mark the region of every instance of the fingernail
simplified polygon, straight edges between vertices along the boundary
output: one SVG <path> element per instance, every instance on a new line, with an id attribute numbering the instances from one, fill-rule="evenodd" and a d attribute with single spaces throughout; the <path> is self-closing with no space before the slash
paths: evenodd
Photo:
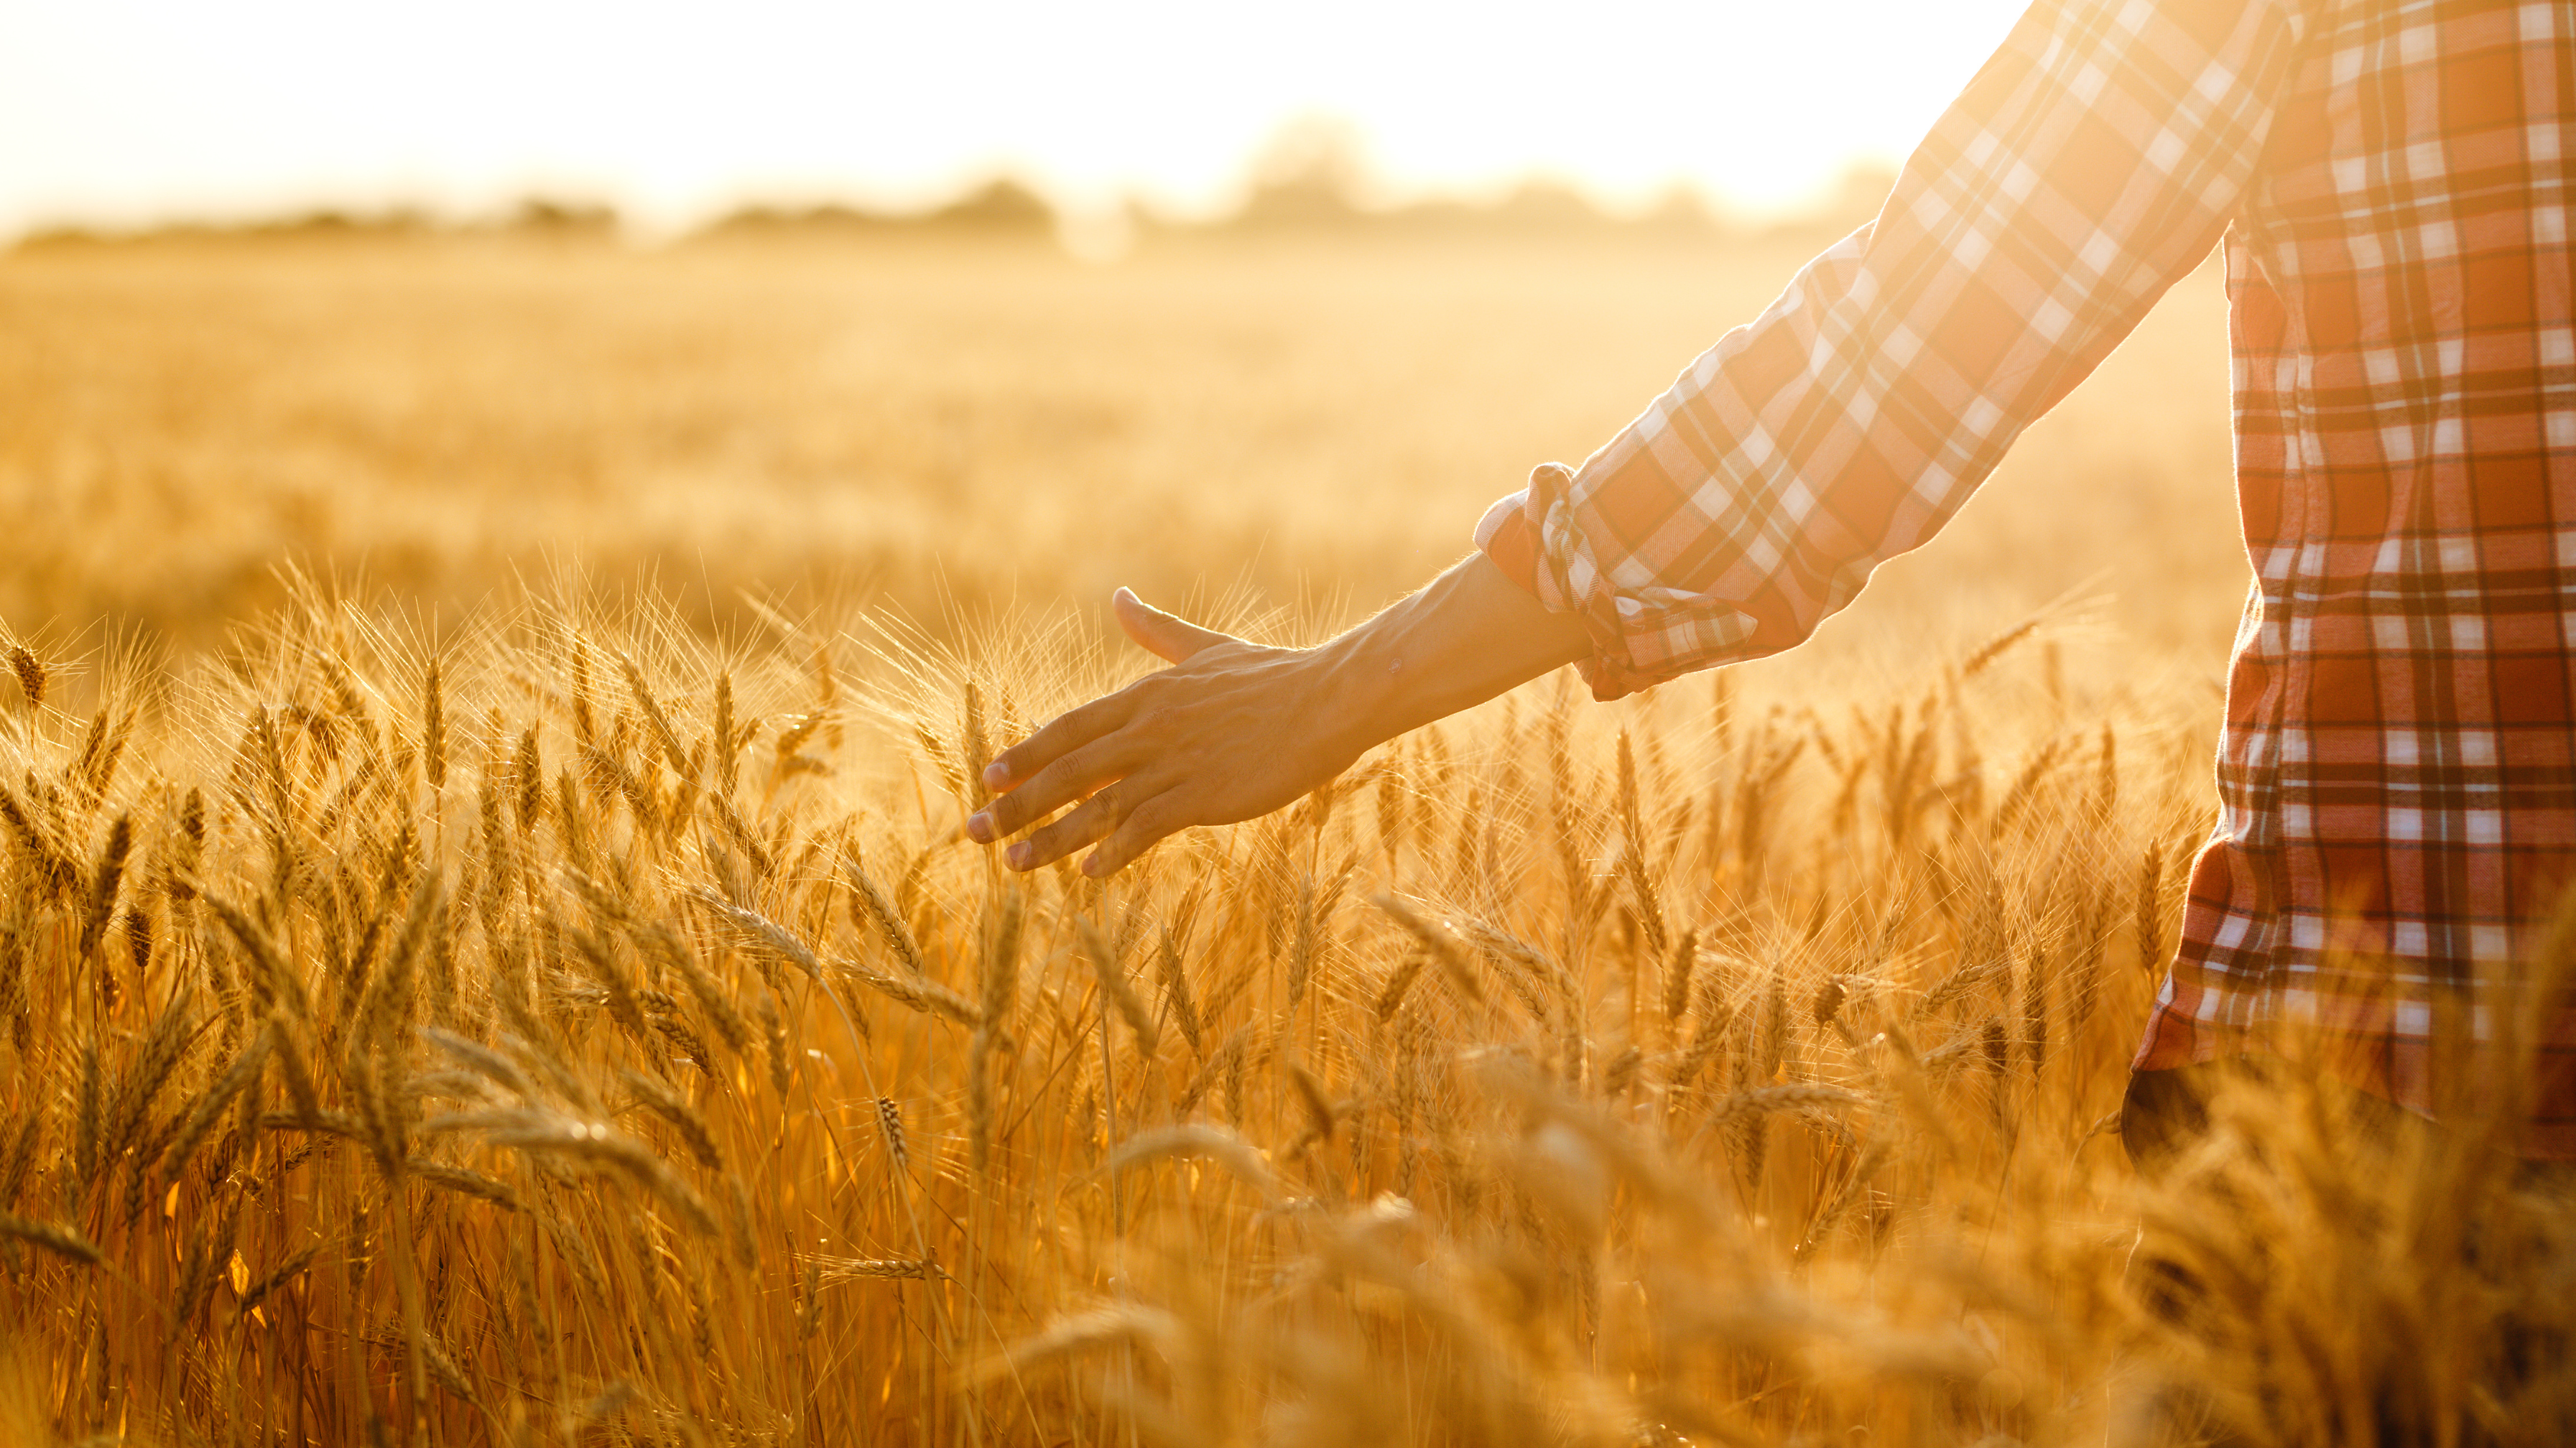
<path id="1" fill-rule="evenodd" d="M 1080 864 L 1080 871 L 1085 877 L 1096 878 L 1102 873 L 1103 857 L 1096 852 L 1085 857 Z"/>
<path id="2" fill-rule="evenodd" d="M 998 760 L 987 765 L 982 774 L 981 778 L 985 788 L 998 790 L 1011 781 L 1009 770 Z"/>
<path id="3" fill-rule="evenodd" d="M 987 813 L 979 812 L 970 816 L 965 823 L 965 831 L 970 838 L 979 843 L 991 843 L 993 836 L 992 821 Z"/>
<path id="4" fill-rule="evenodd" d="M 1014 868 L 1025 868 L 1030 863 L 1033 852 L 1030 844 L 1023 842 L 1010 848 L 1006 855 L 1006 862 Z"/>

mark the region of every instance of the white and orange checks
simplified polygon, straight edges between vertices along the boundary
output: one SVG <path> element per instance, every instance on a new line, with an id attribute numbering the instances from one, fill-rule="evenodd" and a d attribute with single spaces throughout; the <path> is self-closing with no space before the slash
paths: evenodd
<path id="1" fill-rule="evenodd" d="M 2218 768 L 2222 815 L 2194 870 L 2182 942 L 2137 1061 L 2152 1070 L 2249 1050 L 2269 1024 L 2295 1019 L 2324 1031 L 2348 1080 L 2423 1113 L 2456 1084 L 2436 1081 L 2431 1021 L 2505 970 L 2576 870 L 2576 277 L 2569 244 L 2571 173 L 2576 173 L 2576 6 L 2552 0 L 2040 0 L 1925 138 L 1876 221 L 1814 260 L 1759 319 L 1730 333 L 1580 469 L 1549 465 L 1485 516 L 1478 544 L 1549 607 L 1581 612 L 1596 649 L 1584 672 L 1599 696 L 1790 647 L 1856 594 L 1876 563 L 1921 544 L 1952 515 L 2023 429 L 2070 390 L 2223 235 L 2232 310 L 2237 481 L 2255 584 L 2236 647 Z M 2548 1022 L 2534 1154 L 2576 1158 L 2576 1008 L 2559 1007 Z"/>

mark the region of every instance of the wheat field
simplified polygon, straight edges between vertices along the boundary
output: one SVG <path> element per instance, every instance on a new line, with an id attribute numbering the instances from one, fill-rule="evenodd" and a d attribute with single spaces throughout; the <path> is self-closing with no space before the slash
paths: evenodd
<path id="1" fill-rule="evenodd" d="M 2220 1101 L 2214 1135 L 2171 1176 L 2140 1182 L 2112 1127 L 2210 808 L 2217 684 L 2245 568 L 2230 531 L 2219 288 L 2197 274 L 2025 446 L 1954 528 L 1791 655 L 1597 706 L 1561 676 L 1392 743 L 1279 816 L 1175 837 L 1120 877 L 1008 873 L 958 832 L 989 754 L 1144 665 L 1097 630 L 1111 584 L 1280 641 L 1346 624 L 1457 554 L 1478 510 L 1539 460 L 1585 452 L 1796 265 L 1779 247 L 1177 242 L 1104 266 L 1011 246 L 210 245 L 76 248 L 0 256 L 0 523 L 20 545 L 0 585 L 0 1108 L 0 1441 L 199 1444 L 1786 1444 L 2564 1442 L 2576 1218 L 2509 1166 L 2510 1117 L 2381 1147 L 2293 1052 L 2272 1087 Z"/>

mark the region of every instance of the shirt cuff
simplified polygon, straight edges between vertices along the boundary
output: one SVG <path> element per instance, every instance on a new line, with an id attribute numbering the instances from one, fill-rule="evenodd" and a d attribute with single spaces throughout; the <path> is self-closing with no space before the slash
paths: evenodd
<path id="1" fill-rule="evenodd" d="M 1529 487 L 1494 502 L 1475 528 L 1474 543 L 1509 579 L 1551 612 L 1580 615 L 1594 652 L 1576 665 L 1596 700 L 1607 702 L 1661 682 L 1661 676 L 1638 671 L 1634 666 L 1613 596 L 1604 590 L 1589 598 L 1577 593 L 1548 554 L 1544 523 L 1550 510 L 1563 506 L 1574 475 L 1563 464 L 1549 463 L 1534 469 Z"/>
<path id="2" fill-rule="evenodd" d="M 1527 516 L 1529 492 L 1526 488 L 1497 500 L 1484 514 L 1474 532 L 1474 545 L 1487 555 L 1514 584 L 1555 611 L 1563 611 L 1563 604 L 1548 603 L 1541 584 L 1539 529 Z"/>

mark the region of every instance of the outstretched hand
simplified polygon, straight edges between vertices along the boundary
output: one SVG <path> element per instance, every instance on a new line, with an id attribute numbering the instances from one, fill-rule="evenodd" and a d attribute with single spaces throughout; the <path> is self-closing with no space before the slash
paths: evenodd
<path id="1" fill-rule="evenodd" d="M 1122 587 L 1112 605 L 1124 633 L 1172 666 L 1061 716 L 989 763 L 982 781 L 998 797 L 966 822 L 968 836 L 984 844 L 1005 838 L 1072 804 L 1072 809 L 1009 848 L 1004 862 L 1027 871 L 1099 842 L 1081 864 L 1085 875 L 1102 876 L 1122 868 L 1156 842 L 1185 827 L 1240 822 L 1288 804 L 1346 768 L 1377 739 L 1351 731 L 1350 690 L 1335 687 L 1336 661 L 1326 650 L 1266 647 L 1210 630 L 1152 608 Z"/>
<path id="2" fill-rule="evenodd" d="M 1581 618 L 1548 610 L 1478 553 L 1372 619 L 1315 649 L 1284 649 L 1253 644 L 1152 609 L 1122 587 L 1112 600 L 1122 630 L 1171 666 L 1059 717 L 990 762 L 982 781 L 997 797 L 965 823 L 970 838 L 990 845 L 1072 808 L 1010 847 L 1004 862 L 1024 872 L 1098 843 L 1081 865 L 1087 875 L 1109 875 L 1178 829 L 1246 820 L 1291 803 L 1342 771 L 1378 743 L 1585 656 L 1591 647 Z"/>

